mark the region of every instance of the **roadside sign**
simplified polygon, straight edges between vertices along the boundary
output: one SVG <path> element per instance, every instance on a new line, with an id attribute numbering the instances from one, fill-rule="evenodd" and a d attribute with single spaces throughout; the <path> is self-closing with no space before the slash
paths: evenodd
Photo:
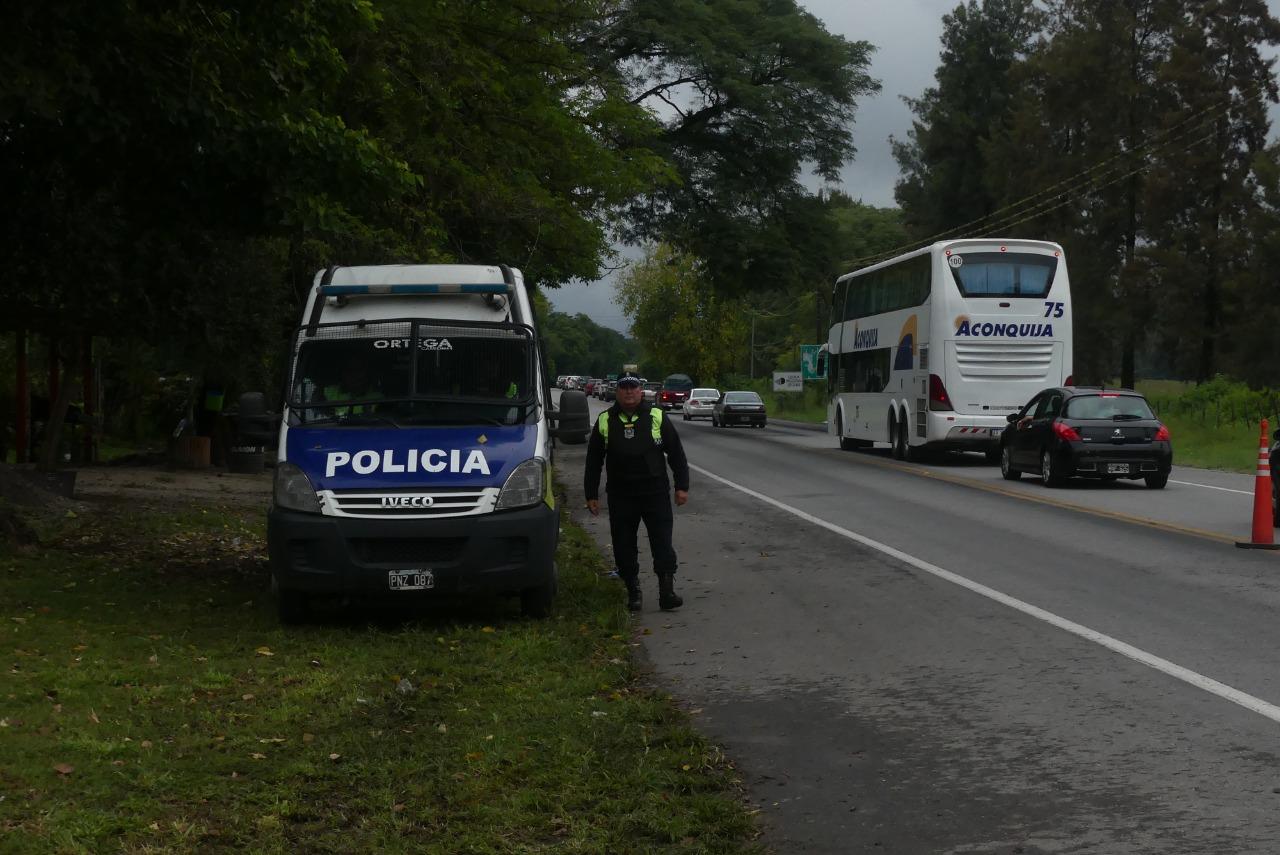
<path id="1" fill-rule="evenodd" d="M 825 364 L 820 362 L 819 357 L 822 345 L 816 344 L 814 345 L 800 345 L 801 357 L 801 373 L 804 380 L 813 380 L 826 379 Z"/>
<path id="2" fill-rule="evenodd" d="M 799 392 L 803 391 L 803 381 L 801 372 L 796 371 L 792 372 L 773 372 L 773 391 L 778 392 Z"/>

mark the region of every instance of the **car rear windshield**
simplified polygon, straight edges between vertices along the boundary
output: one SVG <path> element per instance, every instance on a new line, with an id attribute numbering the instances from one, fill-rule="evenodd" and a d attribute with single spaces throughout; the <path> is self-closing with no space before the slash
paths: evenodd
<path id="1" fill-rule="evenodd" d="M 1155 419 L 1154 415 L 1145 399 L 1139 396 L 1098 394 L 1073 397 L 1069 400 L 1064 414 L 1066 418 L 1079 419 L 1117 419 L 1122 420 Z"/>
<path id="2" fill-rule="evenodd" d="M 1031 253 L 1001 252 L 968 252 L 953 254 L 946 259 L 961 295 L 968 297 L 1045 297 L 1052 284 L 1057 265 L 1057 257 Z"/>
<path id="3" fill-rule="evenodd" d="M 688 391 L 692 389 L 694 385 L 692 379 L 686 375 L 680 375 L 678 374 L 667 377 L 662 385 L 664 389 L 672 391 Z"/>
<path id="4" fill-rule="evenodd" d="M 725 394 L 725 403 L 758 404 L 762 402 L 760 396 L 754 392 L 730 392 Z"/>
<path id="5" fill-rule="evenodd" d="M 714 389 L 700 388 L 692 390 L 690 394 L 690 398 L 695 398 L 718 399 L 719 395 L 718 391 Z"/>

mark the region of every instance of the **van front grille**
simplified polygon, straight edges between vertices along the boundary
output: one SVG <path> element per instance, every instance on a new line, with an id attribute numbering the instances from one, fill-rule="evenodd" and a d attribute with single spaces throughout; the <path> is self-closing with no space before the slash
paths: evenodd
<path id="1" fill-rule="evenodd" d="M 425 519 L 473 515 L 492 512 L 496 506 L 499 488 L 436 489 L 431 491 L 321 491 L 317 493 L 320 500 L 322 513 L 330 516 Z"/>

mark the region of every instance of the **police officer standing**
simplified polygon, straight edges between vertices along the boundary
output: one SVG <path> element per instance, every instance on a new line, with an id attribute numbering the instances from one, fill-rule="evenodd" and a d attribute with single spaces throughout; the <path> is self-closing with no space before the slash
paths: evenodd
<path id="1" fill-rule="evenodd" d="M 615 404 L 599 416 L 590 434 L 585 466 L 584 485 L 588 508 L 593 515 L 599 515 L 599 484 L 602 465 L 606 468 L 611 537 L 616 565 L 627 587 L 629 611 L 641 610 L 637 538 L 639 523 L 644 521 L 659 583 L 659 605 L 664 611 L 678 608 L 684 601 L 673 591 L 677 557 L 672 544 L 673 513 L 666 470 L 669 463 L 675 481 L 674 505 L 685 505 L 689 494 L 689 466 L 674 426 L 660 408 L 643 402 L 641 378 L 629 371 L 618 378 Z"/>

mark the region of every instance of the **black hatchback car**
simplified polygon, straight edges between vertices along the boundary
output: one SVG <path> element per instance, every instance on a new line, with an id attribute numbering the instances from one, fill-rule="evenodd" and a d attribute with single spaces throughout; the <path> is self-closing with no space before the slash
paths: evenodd
<path id="1" fill-rule="evenodd" d="M 1045 486 L 1057 486 L 1071 476 L 1084 476 L 1110 480 L 1118 478 L 1144 479 L 1148 488 L 1159 489 L 1167 486 L 1173 455 L 1169 431 L 1154 415 L 1144 397 L 1135 391 L 1089 387 L 1059 387 L 1041 391 L 1022 410 L 1008 416 L 1009 425 L 1001 436 L 1001 469 L 1004 479 L 1017 480 L 1023 472 L 1037 473 Z"/>

